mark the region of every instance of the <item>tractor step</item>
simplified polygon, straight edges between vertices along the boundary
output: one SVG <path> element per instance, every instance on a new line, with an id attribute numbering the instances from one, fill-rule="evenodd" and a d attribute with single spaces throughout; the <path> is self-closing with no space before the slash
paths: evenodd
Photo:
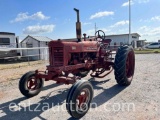
<path id="1" fill-rule="evenodd" d="M 110 58 L 110 60 L 114 60 L 116 58 Z"/>

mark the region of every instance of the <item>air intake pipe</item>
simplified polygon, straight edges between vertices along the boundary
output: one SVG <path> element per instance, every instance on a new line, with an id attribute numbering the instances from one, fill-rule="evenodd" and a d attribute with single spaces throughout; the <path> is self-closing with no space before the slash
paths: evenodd
<path id="1" fill-rule="evenodd" d="M 76 35 L 79 43 L 80 41 L 81 43 L 81 24 L 79 16 L 79 10 L 75 8 L 73 9 L 76 11 L 77 15 L 76 30 Z"/>

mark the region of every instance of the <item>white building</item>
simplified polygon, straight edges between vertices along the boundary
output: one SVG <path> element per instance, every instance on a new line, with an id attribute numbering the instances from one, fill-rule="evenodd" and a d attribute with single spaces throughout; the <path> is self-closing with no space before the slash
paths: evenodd
<path id="1" fill-rule="evenodd" d="M 29 35 L 21 41 L 21 47 L 24 48 L 35 48 L 44 47 L 48 47 L 48 42 L 49 42 L 53 39 L 47 38 L 49 37 L 37 36 L 31 36 Z M 47 60 L 49 56 L 48 55 L 48 48 L 44 48 L 42 49 L 30 49 L 22 50 L 22 56 L 30 56 L 29 59 L 32 60 Z"/>
<path id="2" fill-rule="evenodd" d="M 128 44 L 133 46 L 135 48 L 139 47 L 143 47 L 145 45 L 145 41 L 147 40 L 139 40 L 139 39 L 141 36 L 137 33 L 133 33 L 131 34 L 130 35 L 130 40 L 129 38 L 129 34 L 121 34 L 107 35 L 106 34 L 105 39 L 111 39 L 112 40 L 110 45 L 113 46 L 117 46 L 117 47 L 121 45 L 122 44 L 127 44 L 128 46 Z M 62 39 L 62 41 L 77 41 L 77 39 L 75 38 L 72 38 L 68 39 Z M 94 36 L 88 36 L 92 38 L 92 37 L 96 37 Z"/>
<path id="3" fill-rule="evenodd" d="M 140 35 L 137 33 L 133 33 L 131 34 L 130 35 L 130 40 L 129 38 L 129 34 L 122 34 L 108 35 L 105 36 L 106 39 L 111 39 L 112 40 L 111 45 L 118 45 L 119 46 L 121 44 L 128 44 L 129 41 L 129 44 L 132 44 L 134 48 L 137 48 L 137 41 L 139 41 L 139 39 Z"/>

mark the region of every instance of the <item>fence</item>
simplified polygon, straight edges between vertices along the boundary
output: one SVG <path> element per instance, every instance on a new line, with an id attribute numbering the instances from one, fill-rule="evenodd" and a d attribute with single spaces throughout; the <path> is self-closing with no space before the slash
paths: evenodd
<path id="1" fill-rule="evenodd" d="M 48 49 L 48 47 L 35 47 L 33 48 L 0 48 L 0 57 L 1 63 L 7 63 L 9 61 L 15 62 L 16 61 L 20 61 L 18 62 L 24 61 L 28 61 L 28 64 L 30 64 L 30 61 L 41 60 L 47 62 L 48 62 L 49 58 Z"/>
<path id="2" fill-rule="evenodd" d="M 28 64 L 30 64 L 30 61 L 40 60 L 48 62 L 49 58 L 48 47 L 41 47 L 25 48 L 14 48 L 4 47 L 0 46 L 0 61 L 3 61 L 0 63 L 7 63 L 7 61 L 28 61 Z M 107 48 L 113 50 L 113 52 L 111 53 L 115 54 L 115 50 L 120 46 L 117 45 L 112 45 Z"/>

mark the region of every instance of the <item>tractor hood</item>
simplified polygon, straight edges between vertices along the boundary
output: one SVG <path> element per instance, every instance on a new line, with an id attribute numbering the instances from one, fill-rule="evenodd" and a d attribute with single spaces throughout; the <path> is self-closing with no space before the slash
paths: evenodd
<path id="1" fill-rule="evenodd" d="M 72 42 L 58 41 L 52 41 L 49 43 L 49 47 L 63 47 L 64 49 L 64 51 L 69 52 L 94 52 L 98 51 L 98 46 L 97 41 L 88 41 L 76 42 Z"/>

